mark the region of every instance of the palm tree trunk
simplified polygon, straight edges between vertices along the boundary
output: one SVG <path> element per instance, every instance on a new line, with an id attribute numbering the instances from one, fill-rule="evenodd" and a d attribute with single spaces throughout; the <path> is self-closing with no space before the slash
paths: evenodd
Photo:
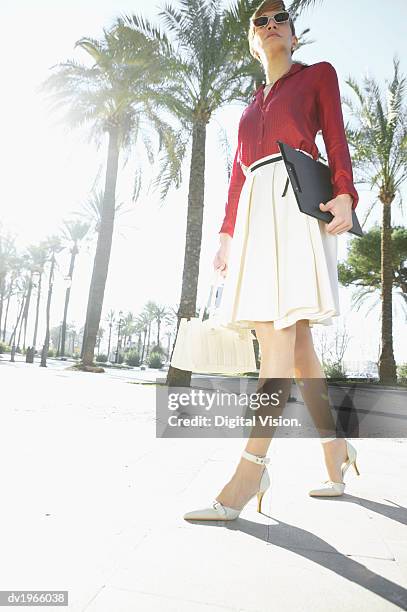
<path id="1" fill-rule="evenodd" d="M 4 304 L 5 288 L 5 279 L 4 275 L 1 279 L 0 284 L 0 331 L 1 333 L 2 325 L 2 321 Z"/>
<path id="2" fill-rule="evenodd" d="M 384 200 L 382 210 L 381 253 L 381 271 L 382 291 L 381 302 L 382 306 L 381 327 L 381 332 L 382 348 L 379 363 L 379 377 L 381 383 L 386 384 L 396 382 L 397 378 L 396 365 L 394 357 L 392 329 L 392 295 L 393 281 L 392 258 L 392 239 L 391 216 L 391 203 Z"/>
<path id="3" fill-rule="evenodd" d="M 18 313 L 16 324 L 9 341 L 9 345 L 15 344 L 15 341 L 17 333 L 18 326 L 22 315 L 25 302 L 25 298 L 26 296 L 27 295 L 23 294 L 19 312 Z"/>
<path id="4" fill-rule="evenodd" d="M 109 362 L 110 360 L 110 356 L 111 342 L 112 326 L 113 325 L 109 324 L 109 336 L 108 345 L 107 358 Z"/>
<path id="5" fill-rule="evenodd" d="M 143 363 L 144 359 L 146 345 L 147 331 L 147 326 L 144 331 L 143 343 L 142 350 L 141 358 L 140 362 Z"/>
<path id="6" fill-rule="evenodd" d="M 62 329 L 62 325 L 60 323 L 58 331 L 58 340 L 56 356 L 60 356 L 61 338 Z"/>
<path id="7" fill-rule="evenodd" d="M 41 357 L 40 367 L 47 367 L 47 360 L 49 347 L 50 333 L 50 312 L 52 295 L 53 285 L 53 279 L 55 263 L 55 254 L 53 251 L 52 256 L 49 278 L 48 293 L 46 311 L 46 331 Z"/>
<path id="8" fill-rule="evenodd" d="M 23 325 L 25 313 L 27 312 L 27 303 L 30 297 L 30 288 L 28 285 L 27 290 L 27 291 L 25 295 L 25 299 L 24 308 L 22 313 L 21 320 L 19 326 L 19 331 L 17 343 L 17 347 L 20 351 L 21 349 L 20 344 Z"/>
<path id="9" fill-rule="evenodd" d="M 70 298 L 71 284 L 66 290 L 64 310 L 61 337 L 61 346 L 60 355 L 63 356 L 65 355 L 65 347 L 66 329 L 67 315 Z M 77 256 L 78 251 L 76 243 L 75 243 L 72 249 L 71 256 L 69 271 L 68 275 L 72 283 L 73 276 L 76 254 Z"/>
<path id="10" fill-rule="evenodd" d="M 42 273 L 42 271 L 39 277 L 37 293 L 36 313 L 34 330 L 33 341 L 32 345 L 35 353 L 38 329 L 39 313 L 41 294 Z"/>
<path id="11" fill-rule="evenodd" d="M 26 339 L 27 325 L 29 313 L 29 310 L 31 299 L 33 283 L 33 273 L 31 272 L 29 283 L 28 294 L 24 310 L 23 317 L 24 326 L 23 343 L 23 349 L 27 348 L 26 347 Z"/>
<path id="12" fill-rule="evenodd" d="M 194 317 L 196 313 L 197 289 L 199 273 L 199 264 L 201 248 L 204 199 L 205 153 L 206 135 L 206 122 L 202 119 L 197 119 L 193 127 L 188 204 L 186 239 L 181 296 L 179 309 L 177 315 L 177 328 L 173 348 L 175 344 L 181 318 L 186 317 Z M 180 370 L 170 366 L 168 371 L 166 384 L 170 386 L 190 386 L 191 372 Z"/>
<path id="13" fill-rule="evenodd" d="M 5 341 L 6 331 L 8 315 L 11 298 L 12 292 L 13 280 L 11 280 L 7 299 L 7 303 L 5 315 L 4 326 L 3 331 L 3 335 L 2 339 L 4 343 Z M 12 339 L 10 337 L 9 344 L 11 344 L 10 340 Z"/>
<path id="14" fill-rule="evenodd" d="M 160 344 L 160 331 L 161 321 L 159 318 L 157 321 L 157 341 L 156 343 L 158 347 Z"/>
<path id="15" fill-rule="evenodd" d="M 22 329 L 24 318 L 24 313 L 23 311 L 19 327 L 18 338 L 17 342 L 17 346 L 18 350 L 21 350 L 20 343 L 21 339 Z M 25 303 L 26 305 L 26 302 Z"/>
<path id="16" fill-rule="evenodd" d="M 85 333 L 82 362 L 86 366 L 91 366 L 93 362 L 96 337 L 100 322 L 107 276 L 108 272 L 114 226 L 115 204 L 115 195 L 118 169 L 119 147 L 118 138 L 120 129 L 116 126 L 109 129 L 109 142 L 104 197 L 101 218 L 92 277 L 88 301 L 88 311 L 85 325 L 86 335 Z"/>
<path id="17" fill-rule="evenodd" d="M 151 327 L 151 321 L 148 326 L 147 344 L 146 353 L 146 358 L 147 360 L 150 352 L 150 345 Z"/>
<path id="18" fill-rule="evenodd" d="M 83 358 L 84 350 L 85 349 L 86 331 L 86 321 L 85 321 L 82 339 L 81 353 L 80 357 L 82 361 Z M 88 305 L 87 310 L 86 319 L 88 319 L 89 314 L 89 298 L 88 301 Z M 93 292 L 92 291 L 91 286 L 90 289 L 89 293 Z"/>

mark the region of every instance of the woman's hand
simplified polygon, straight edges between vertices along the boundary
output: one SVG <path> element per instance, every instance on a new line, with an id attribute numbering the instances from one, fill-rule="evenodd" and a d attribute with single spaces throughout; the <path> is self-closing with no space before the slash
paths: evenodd
<path id="1" fill-rule="evenodd" d="M 324 204 L 320 202 L 319 209 L 324 212 L 328 211 L 335 216 L 326 226 L 326 231 L 332 234 L 337 234 L 339 235 L 347 231 L 353 227 L 352 216 L 352 209 L 353 199 L 350 194 L 341 194 Z"/>
<path id="2" fill-rule="evenodd" d="M 229 234 L 225 233 L 220 233 L 220 240 L 221 244 L 215 256 L 214 262 L 213 263 L 215 270 L 221 269 L 221 275 L 224 279 L 226 277 L 228 270 L 228 261 L 229 257 L 232 238 Z"/>

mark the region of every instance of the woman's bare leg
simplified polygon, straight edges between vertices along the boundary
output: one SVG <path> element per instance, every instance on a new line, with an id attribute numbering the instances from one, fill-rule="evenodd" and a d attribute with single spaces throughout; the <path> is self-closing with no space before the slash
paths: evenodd
<path id="1" fill-rule="evenodd" d="M 314 349 L 312 335 L 308 320 L 301 320 L 297 322 L 295 351 L 294 356 L 295 379 L 304 379 L 303 384 L 299 386 L 303 399 L 309 410 L 315 425 L 321 435 L 335 436 L 334 422 L 329 404 L 325 374 Z M 340 466 L 347 458 L 346 442 L 342 437 L 322 444 L 327 471 L 330 479 L 337 483 L 342 481 Z M 329 433 L 329 429 L 333 430 L 333 433 Z"/>
<path id="2" fill-rule="evenodd" d="M 257 322 L 255 328 L 257 338 L 259 342 L 261 355 L 261 363 L 258 389 L 264 389 L 267 393 L 267 379 L 279 378 L 284 379 L 292 379 L 294 375 L 294 357 L 296 333 L 296 324 L 281 330 L 273 329 L 275 325 L 271 322 Z M 231 479 L 224 487 L 216 499 L 226 506 L 239 509 L 258 491 L 259 482 L 264 466 L 258 465 L 241 457 L 235 472 Z M 265 456 L 269 447 L 273 433 L 267 438 L 249 437 L 245 450 L 256 455 Z M 277 411 L 281 414 L 286 401 L 282 401 Z M 272 416 L 278 416 L 274 410 Z"/>

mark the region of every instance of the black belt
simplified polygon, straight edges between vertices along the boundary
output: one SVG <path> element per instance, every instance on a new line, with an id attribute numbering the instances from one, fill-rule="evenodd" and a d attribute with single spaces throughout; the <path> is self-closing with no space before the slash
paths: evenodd
<path id="1" fill-rule="evenodd" d="M 260 162 L 251 168 L 251 172 L 252 171 L 266 164 L 267 164 L 282 160 L 283 159 L 282 156 L 278 156 L 278 157 L 271 158 Z"/>
<path id="2" fill-rule="evenodd" d="M 251 168 L 251 172 L 256 169 L 266 164 L 267 164 L 282 160 L 283 159 L 282 155 L 277 157 L 271 158 L 260 162 Z M 287 175 L 287 178 L 284 190 L 282 196 L 283 198 L 286 194 L 289 183 L 289 179 Z"/>

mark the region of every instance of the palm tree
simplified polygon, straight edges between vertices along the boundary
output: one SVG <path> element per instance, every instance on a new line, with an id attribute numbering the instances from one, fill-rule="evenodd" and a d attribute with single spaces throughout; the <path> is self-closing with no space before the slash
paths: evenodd
<path id="1" fill-rule="evenodd" d="M 98 234 L 100 230 L 104 197 L 102 190 L 98 189 L 94 186 L 89 197 L 82 205 L 82 209 L 75 213 L 73 215 L 83 218 L 88 225 L 92 228 L 92 232 Z M 129 211 L 123 208 L 125 202 L 122 202 L 115 205 L 115 210 L 114 217 Z M 91 304 L 88 302 L 87 312 L 85 321 L 84 332 L 84 339 L 86 335 L 86 322 L 89 317 L 90 308 Z M 82 342 L 81 357 L 83 357 L 83 352 L 85 345 L 84 341 Z M 89 293 L 93 293 L 91 289 Z"/>
<path id="2" fill-rule="evenodd" d="M 46 250 L 44 250 L 43 246 L 31 245 L 27 247 L 28 259 L 28 267 L 30 276 L 29 277 L 28 290 L 21 322 L 20 331 L 24 323 L 23 349 L 25 349 L 26 343 L 26 334 L 32 291 L 35 287 L 35 275 L 39 274 L 41 276 L 46 259 Z M 37 306 L 39 306 L 40 287 L 38 293 Z M 34 333 L 34 341 L 36 338 L 37 327 Z M 39 319 L 36 316 L 36 326 Z M 18 345 L 20 341 L 20 337 L 19 335 Z M 33 348 L 35 349 L 35 344 L 33 344 Z M 36 314 L 38 314 L 38 307 Z"/>
<path id="3" fill-rule="evenodd" d="M 149 355 L 150 349 L 150 345 L 151 331 L 152 325 L 155 320 L 156 304 L 152 301 L 148 301 L 145 306 L 143 312 L 145 316 L 145 320 L 147 321 L 147 347 L 146 354 L 145 358 L 147 359 Z"/>
<path id="4" fill-rule="evenodd" d="M 33 259 L 35 267 L 35 273 L 38 274 L 37 295 L 36 310 L 34 330 L 32 346 L 35 352 L 37 338 L 40 306 L 42 278 L 47 260 L 48 255 L 47 244 L 46 242 L 42 242 L 36 247 L 31 247 L 31 252 Z"/>
<path id="5" fill-rule="evenodd" d="M 72 355 L 74 352 L 74 346 L 73 344 L 75 340 L 76 332 L 76 326 L 74 322 L 70 322 L 72 323 L 67 323 L 66 328 L 66 351 Z"/>
<path id="6" fill-rule="evenodd" d="M 22 316 L 27 294 L 28 288 L 28 276 L 23 276 L 22 278 L 18 278 L 16 284 L 16 291 L 17 299 L 19 303 L 17 310 L 17 319 L 10 338 L 9 343 L 12 347 L 12 351 L 11 360 L 14 361 L 14 354 L 15 346 L 17 335 L 18 327 L 20 323 Z M 18 341 L 17 343 L 17 349 L 18 347 Z"/>
<path id="7" fill-rule="evenodd" d="M 158 48 L 139 33 L 137 43 L 130 50 L 120 38 L 120 31 L 105 31 L 101 41 L 85 37 L 76 43 L 95 64 L 89 68 L 72 60 L 56 65 L 56 71 L 44 83 L 44 89 L 49 90 L 55 102 L 54 109 L 61 105 L 68 110 L 67 116 L 73 127 L 80 127 L 85 124 L 91 125 L 91 136 L 100 147 L 103 138 L 108 138 L 108 147 L 103 201 L 98 238 L 90 287 L 85 328 L 82 365 L 86 368 L 92 365 L 97 332 L 99 328 L 110 258 L 115 214 L 116 187 L 120 151 L 129 151 L 138 141 L 138 136 L 146 131 L 146 123 L 154 128 L 160 139 L 160 146 L 172 147 L 173 131 L 164 121 L 150 111 L 150 91 L 152 86 L 165 80 L 159 53 L 165 54 L 165 49 Z M 154 154 L 148 141 L 144 140 L 150 160 Z"/>
<path id="8" fill-rule="evenodd" d="M 122 333 L 123 335 L 123 350 L 127 349 L 128 340 L 133 332 L 134 326 L 134 317 L 133 313 L 129 312 L 123 317 Z"/>
<path id="9" fill-rule="evenodd" d="M 0 232 L 0 334 L 1 336 L 2 323 L 4 306 L 7 293 L 7 300 L 4 320 L 2 340 L 5 342 L 6 330 L 8 313 L 10 301 L 13 293 L 14 283 L 19 273 L 20 264 L 15 245 L 15 239 L 9 234 L 3 236 Z"/>
<path id="10" fill-rule="evenodd" d="M 338 265 L 338 275 L 340 283 L 344 286 L 352 285 L 358 287 L 352 298 L 352 305 L 358 310 L 368 297 L 374 298 L 367 310 L 369 314 L 381 301 L 380 297 L 382 285 L 381 270 L 381 249 L 382 233 L 381 228 L 376 224 L 358 240 L 352 240 L 349 247 L 347 261 Z M 403 315 L 407 320 L 407 228 L 392 226 L 392 285 L 396 299 L 395 306 L 400 303 Z"/>
<path id="11" fill-rule="evenodd" d="M 156 346 L 160 346 L 160 332 L 162 323 L 168 324 L 173 322 L 173 318 L 172 311 L 165 306 L 161 306 L 157 304 L 154 304 L 153 311 L 154 317 L 157 324 L 157 333 Z"/>
<path id="12" fill-rule="evenodd" d="M 145 324 L 143 318 L 139 316 L 138 315 L 135 319 L 133 327 L 133 333 L 137 335 L 138 339 L 137 346 L 137 352 L 139 356 L 140 360 L 140 364 L 142 360 L 142 336 L 145 331 Z"/>
<path id="13" fill-rule="evenodd" d="M 97 354 L 100 355 L 100 345 L 103 338 L 104 332 L 105 331 L 103 327 L 99 327 L 99 328 L 97 336 Z"/>
<path id="14" fill-rule="evenodd" d="M 61 336 L 60 355 L 65 356 L 65 340 L 66 334 L 67 316 L 72 282 L 76 257 L 79 252 L 79 243 L 84 239 L 88 232 L 90 227 L 89 223 L 85 223 L 78 221 L 73 221 L 69 220 L 64 222 L 65 227 L 61 236 L 71 244 L 71 253 L 70 264 L 67 279 L 70 282 L 66 289 L 64 311 L 62 325 Z"/>
<path id="15" fill-rule="evenodd" d="M 42 350 L 40 367 L 47 367 L 46 363 L 49 349 L 50 331 L 50 313 L 52 297 L 54 276 L 56 264 L 56 254 L 63 250 L 61 239 L 57 236 L 51 236 L 46 242 L 48 249 L 48 253 L 50 265 L 46 311 L 46 332 Z"/>
<path id="16" fill-rule="evenodd" d="M 391 206 L 398 193 L 400 209 L 402 204 L 401 186 L 407 177 L 407 111 L 403 103 L 406 83 L 406 79 L 399 74 L 399 59 L 393 59 L 394 73 L 390 83 L 386 79 L 387 89 L 387 100 L 383 102 L 379 85 L 373 78 L 365 76 L 362 87 L 351 77 L 346 81 L 356 94 L 358 106 L 348 99 L 344 100 L 358 124 L 355 129 L 347 129 L 347 140 L 354 147 L 353 163 L 355 168 L 360 171 L 361 177 L 358 182 L 369 183 L 370 187 L 377 189 L 378 197 L 371 206 L 380 202 L 382 209 L 381 240 L 381 344 L 382 348 L 379 363 L 379 376 L 382 383 L 391 383 L 397 380 L 396 364 L 394 359 L 392 326 L 393 308 L 392 304 L 393 272 Z"/>
<path id="17" fill-rule="evenodd" d="M 109 334 L 108 345 L 107 356 L 109 362 L 110 360 L 111 341 L 112 329 L 113 325 L 115 321 L 115 312 L 112 308 L 108 313 L 107 317 L 106 318 L 106 322 L 108 323 L 109 329 Z"/>
<path id="18" fill-rule="evenodd" d="M 150 323 L 150 318 L 147 312 L 143 311 L 136 319 L 136 328 L 139 332 L 140 335 L 139 338 L 141 337 L 141 334 L 143 334 L 142 346 L 140 352 L 140 341 L 139 344 L 140 363 L 143 363 L 145 357 L 146 343 L 147 339 L 147 335 Z"/>
<path id="19" fill-rule="evenodd" d="M 32 291 L 33 287 L 33 278 L 35 270 L 33 263 L 32 257 L 30 255 L 30 246 L 27 250 L 29 255 L 28 262 L 27 259 L 25 264 L 28 269 L 28 273 L 26 277 L 27 281 L 27 294 L 22 315 L 20 326 L 20 330 L 18 338 L 18 345 L 20 345 L 20 339 L 23 326 L 24 326 L 23 343 L 23 350 L 25 349 L 27 325 L 31 300 Z"/>

